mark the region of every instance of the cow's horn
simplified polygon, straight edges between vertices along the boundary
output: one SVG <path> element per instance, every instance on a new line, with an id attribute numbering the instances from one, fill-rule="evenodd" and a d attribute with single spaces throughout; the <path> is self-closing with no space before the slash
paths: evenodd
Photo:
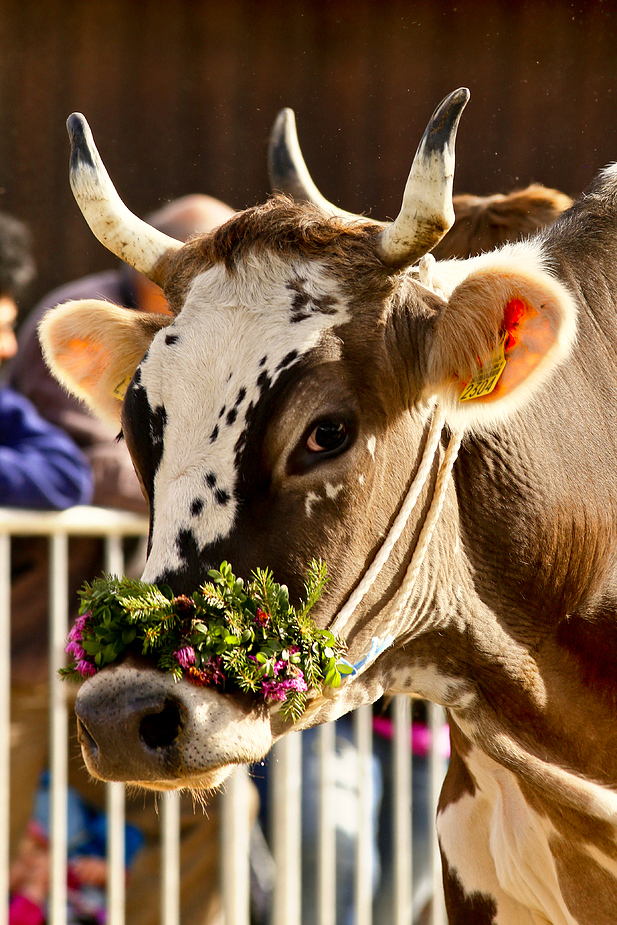
<path id="1" fill-rule="evenodd" d="M 433 248 L 447 232 L 454 222 L 454 213 L 452 203 L 452 190 L 455 158 L 454 151 L 455 138 L 461 114 L 470 97 L 469 89 L 460 88 L 446 97 L 436 109 L 426 129 L 416 153 L 405 189 L 402 206 L 398 217 L 379 234 L 379 246 L 382 259 L 388 266 L 400 266 L 412 264 Z"/>
<path id="2" fill-rule="evenodd" d="M 319 191 L 311 177 L 301 152 L 297 134 L 295 115 L 293 109 L 285 108 L 279 112 L 271 132 L 268 153 L 268 166 L 271 188 L 290 195 L 297 200 L 310 202 L 328 214 L 354 220 L 362 217 L 345 211 L 328 201 Z"/>
<path id="3" fill-rule="evenodd" d="M 99 241 L 113 253 L 156 283 L 162 283 L 161 259 L 167 252 L 179 250 L 183 243 L 160 232 L 137 217 L 124 205 L 110 179 L 94 143 L 91 131 L 84 116 L 74 112 L 66 122 L 71 144 L 70 173 L 70 184 L 76 200 L 90 228 Z"/>

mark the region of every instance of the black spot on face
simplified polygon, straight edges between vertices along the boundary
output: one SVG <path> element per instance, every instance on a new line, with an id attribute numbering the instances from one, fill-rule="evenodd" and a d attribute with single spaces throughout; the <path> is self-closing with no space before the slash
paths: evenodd
<path id="1" fill-rule="evenodd" d="M 203 499 L 197 498 L 191 503 L 191 515 L 196 517 L 202 512 L 204 505 Z"/>
<path id="2" fill-rule="evenodd" d="M 210 442 L 213 443 L 217 440 L 219 433 L 219 428 L 216 424 L 210 436 Z"/>
<path id="3" fill-rule="evenodd" d="M 277 367 L 277 371 L 285 368 L 293 362 L 298 356 L 298 350 L 291 350 L 281 361 Z"/>
<path id="4" fill-rule="evenodd" d="M 259 363 L 259 367 L 264 367 L 267 361 L 267 356 L 263 356 Z"/>
<path id="5" fill-rule="evenodd" d="M 217 489 L 214 494 L 214 499 L 216 504 L 224 506 L 228 504 L 230 499 L 230 494 L 226 491 L 221 489 Z"/>
<path id="6" fill-rule="evenodd" d="M 257 384 L 262 394 L 270 388 L 272 380 L 265 369 L 259 376 L 257 380 Z"/>
<path id="7" fill-rule="evenodd" d="M 152 413 L 150 420 L 150 432 L 152 441 L 155 446 L 162 445 L 163 441 L 164 432 L 167 420 L 166 413 L 164 406 L 161 405 L 156 407 Z"/>
<path id="8" fill-rule="evenodd" d="M 167 333 L 165 336 L 165 344 L 170 346 L 176 344 L 179 339 L 179 335 L 171 333 Z"/>
<path id="9" fill-rule="evenodd" d="M 246 388 L 242 387 L 239 391 L 234 405 L 235 408 L 238 408 L 243 401 L 246 396 Z"/>
<path id="10" fill-rule="evenodd" d="M 232 408 L 228 413 L 226 418 L 226 422 L 228 426 L 232 425 L 236 421 L 237 417 L 237 412 L 236 408 Z"/>
<path id="11" fill-rule="evenodd" d="M 209 488 L 213 489 L 216 485 L 217 481 L 217 478 L 215 474 L 210 472 L 205 475 L 205 481 Z"/>
<path id="12" fill-rule="evenodd" d="M 156 579 L 161 583 L 168 584 L 176 594 L 191 594 L 203 579 L 200 567 L 200 555 L 198 543 L 192 529 L 183 529 L 178 532 L 175 544 L 176 550 L 181 561 L 179 569 L 166 571 Z"/>
<path id="13" fill-rule="evenodd" d="M 336 299 L 328 295 L 314 295 L 306 290 L 307 279 L 299 277 L 287 283 L 287 288 L 294 293 L 291 305 L 291 322 L 296 323 L 308 319 L 312 314 L 319 313 L 329 315 L 336 314 Z"/>

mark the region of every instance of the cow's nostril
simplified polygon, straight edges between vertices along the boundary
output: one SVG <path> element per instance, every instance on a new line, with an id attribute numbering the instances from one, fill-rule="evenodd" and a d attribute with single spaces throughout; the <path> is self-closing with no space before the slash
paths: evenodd
<path id="1" fill-rule="evenodd" d="M 139 729 L 140 738 L 145 745 L 152 749 L 166 748 L 174 742 L 181 728 L 181 720 L 180 711 L 177 704 L 167 699 L 161 711 L 146 715 L 141 721 Z"/>
<path id="2" fill-rule="evenodd" d="M 89 731 L 83 720 L 78 717 L 77 720 L 77 724 L 78 740 L 81 746 L 86 748 L 93 754 L 98 753 L 98 744 Z"/>

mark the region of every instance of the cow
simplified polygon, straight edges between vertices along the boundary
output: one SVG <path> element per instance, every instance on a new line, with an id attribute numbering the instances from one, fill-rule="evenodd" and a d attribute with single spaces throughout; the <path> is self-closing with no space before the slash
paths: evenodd
<path id="1" fill-rule="evenodd" d="M 297 601 L 310 560 L 324 558 L 331 578 L 314 618 L 344 638 L 354 672 L 335 691 L 315 692 L 295 727 L 272 705 L 245 693 L 226 694 L 165 675 L 133 655 L 99 672 L 80 688 L 76 708 L 83 756 L 92 775 L 158 789 L 217 787 L 233 765 L 261 760 L 275 740 L 293 729 L 324 723 L 388 693 L 415 694 L 442 705 L 449 715 L 452 752 L 436 816 L 450 924 L 609 923 L 617 907 L 616 626 L 617 582 L 616 294 L 617 166 L 605 168 L 573 207 L 535 237 L 465 260 L 434 261 L 430 252 L 451 225 L 455 134 L 470 93 L 460 88 L 435 110 L 419 145 L 396 220 L 383 224 L 278 195 L 231 218 L 223 227 L 181 245 L 132 215 L 113 188 L 82 115 L 71 116 L 71 184 L 92 231 L 115 253 L 162 286 L 174 315 L 147 318 L 96 300 L 64 304 L 48 313 L 39 330 L 48 363 L 64 385 L 121 428 L 151 508 L 148 555 L 143 578 L 189 595 L 224 558 L 246 579 L 257 566 L 267 566 Z"/>

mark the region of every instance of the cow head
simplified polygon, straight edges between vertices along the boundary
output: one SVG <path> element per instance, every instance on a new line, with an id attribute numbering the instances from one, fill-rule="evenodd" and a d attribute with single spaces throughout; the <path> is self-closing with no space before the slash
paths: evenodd
<path id="1" fill-rule="evenodd" d="M 454 431 L 488 426 L 525 400 L 563 357 L 573 336 L 574 316 L 567 292 L 539 262 L 522 265 L 515 247 L 489 258 L 447 265 L 432 287 L 430 262 L 412 267 L 450 227 L 454 134 L 469 93 L 461 89 L 446 99 L 434 114 L 416 155 L 399 217 L 388 226 L 338 215 L 281 197 L 239 213 L 215 231 L 181 245 L 136 220 L 117 199 L 82 117 L 72 117 L 72 186 L 91 227 L 108 247 L 161 284 L 175 315 L 157 317 L 95 301 L 68 303 L 49 312 L 40 328 L 48 364 L 63 383 L 102 416 L 120 424 L 150 508 L 150 538 L 144 580 L 169 583 L 176 593 L 192 592 L 224 558 L 246 579 L 256 567 L 268 567 L 298 598 L 310 560 L 321 557 L 327 564 L 331 582 L 315 616 L 322 626 L 330 625 L 381 547 L 419 465 L 437 403 Z M 227 695 L 174 680 L 130 659 L 102 671 L 82 687 L 77 706 L 84 756 L 93 775 L 158 788 L 216 786 L 232 764 L 260 760 L 275 739 L 291 728 L 276 711 L 240 695 Z M 435 613 L 447 608 L 447 585 L 458 579 L 456 501 L 453 490 L 444 493 L 443 512 L 421 570 L 394 628 L 395 644 L 331 699 L 317 698 L 299 725 L 326 721 L 391 689 L 414 691 L 444 702 L 448 696 L 429 682 L 430 670 L 415 671 L 410 654 Z M 439 459 L 430 461 L 416 507 L 345 629 L 351 662 L 364 657 L 374 637 L 384 636 L 383 615 L 401 583 L 428 509 Z M 498 347 L 506 331 L 510 336 L 504 372 L 491 395 L 460 403 L 461 391 Z"/>

